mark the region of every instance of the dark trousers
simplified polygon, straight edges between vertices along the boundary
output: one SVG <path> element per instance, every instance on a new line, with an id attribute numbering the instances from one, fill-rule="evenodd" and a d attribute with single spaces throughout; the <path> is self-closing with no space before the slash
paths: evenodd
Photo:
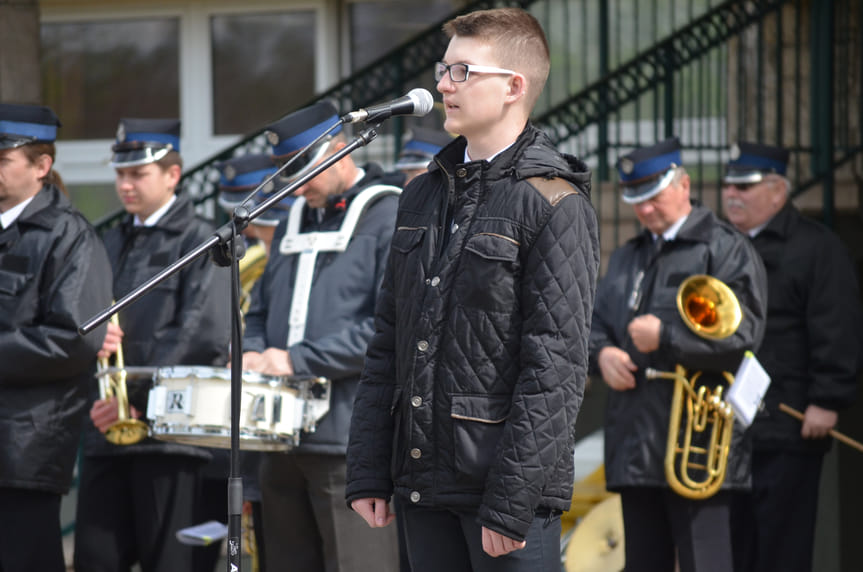
<path id="1" fill-rule="evenodd" d="M 734 500 L 732 514 L 735 572 L 810 572 L 812 568 L 814 539 L 819 487 L 823 455 L 819 453 L 803 454 L 775 451 L 754 451 L 752 461 L 753 488 L 751 494 L 738 494 Z"/>
<path id="2" fill-rule="evenodd" d="M 156 454 L 103 457 L 85 457 L 82 463 L 76 515 L 74 567 L 79 572 L 117 572 L 130 569 L 138 561 L 143 572 L 168 572 L 193 570 L 193 548 L 180 543 L 176 538 L 177 530 L 194 524 L 194 506 L 198 473 L 202 461 L 188 456 Z"/>
<path id="3" fill-rule="evenodd" d="M 626 572 L 671 572 L 675 570 L 675 559 L 679 564 L 679 572 L 729 572 L 732 568 L 730 517 L 731 493 L 721 491 L 706 500 L 690 500 L 682 497 L 668 489 L 631 487 L 620 490 L 623 514 Z"/>
<path id="4" fill-rule="evenodd" d="M 405 527 L 402 505 L 404 501 L 397 498 L 397 496 L 393 496 L 392 505 L 396 518 L 394 523 L 397 528 L 397 533 L 399 560 L 399 572 L 412 572 L 407 551 Z"/>
<path id="5" fill-rule="evenodd" d="M 266 567 L 268 571 L 304 572 L 396 572 L 398 568 L 396 529 L 392 524 L 384 528 L 370 528 L 358 514 L 348 508 L 344 498 L 346 464 L 344 456 L 293 453 L 285 454 L 266 454 L 262 463 L 260 476 L 266 553 Z"/>
<path id="6" fill-rule="evenodd" d="M 60 510 L 61 496 L 55 493 L 13 488 L 0 488 L 0 572 L 28 572 L 32 571 L 59 572 L 65 571 L 60 520 Z"/>
<path id="7" fill-rule="evenodd" d="M 494 558 L 483 552 L 481 526 L 477 521 L 477 511 L 454 511 L 414 506 L 400 498 L 410 565 L 414 572 L 559 572 L 561 568 L 560 539 L 561 525 L 559 515 L 535 516 L 527 534 L 525 548 Z"/>

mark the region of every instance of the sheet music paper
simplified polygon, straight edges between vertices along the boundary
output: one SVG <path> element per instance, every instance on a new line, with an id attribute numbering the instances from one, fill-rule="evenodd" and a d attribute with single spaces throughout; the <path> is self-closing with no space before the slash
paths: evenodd
<path id="1" fill-rule="evenodd" d="M 771 379 L 769 375 L 751 351 L 747 351 L 738 369 L 733 383 L 727 394 L 727 400 L 734 411 L 736 417 L 744 426 L 748 427 L 754 419 L 759 409 L 764 396 L 770 384 Z"/>

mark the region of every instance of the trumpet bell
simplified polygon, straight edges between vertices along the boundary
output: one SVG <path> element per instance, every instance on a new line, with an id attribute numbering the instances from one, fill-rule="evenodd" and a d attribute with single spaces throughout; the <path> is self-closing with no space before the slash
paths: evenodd
<path id="1" fill-rule="evenodd" d="M 120 419 L 113 423 L 108 429 L 105 434 L 105 438 L 114 445 L 129 445 L 137 443 L 149 436 L 149 426 L 145 423 L 136 419 Z"/>
<path id="2" fill-rule="evenodd" d="M 702 337 L 715 340 L 727 338 L 736 331 L 742 320 L 742 312 L 740 304 L 734 292 L 722 281 L 708 275 L 693 275 L 684 280 L 679 287 L 676 299 L 677 307 L 680 315 L 684 322 L 693 332 Z"/>

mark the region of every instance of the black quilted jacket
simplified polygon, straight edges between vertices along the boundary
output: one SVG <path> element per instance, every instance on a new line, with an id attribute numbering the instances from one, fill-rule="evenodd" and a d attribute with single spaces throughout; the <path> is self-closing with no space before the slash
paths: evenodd
<path id="1" fill-rule="evenodd" d="M 491 161 L 463 163 L 465 140 L 461 137 L 441 150 L 429 172 L 409 184 L 401 198 L 395 233 L 376 317 L 376 333 L 372 339 L 355 405 L 348 452 L 347 499 L 389 497 L 393 491 L 404 501 L 424 506 L 477 509 L 481 524 L 514 539 L 522 539 L 538 510 L 569 508 L 573 481 L 573 427 L 582 399 L 588 364 L 587 343 L 599 261 L 597 222 L 589 198 L 589 170 L 580 160 L 560 155 L 541 132 L 529 125 L 514 144 Z"/>

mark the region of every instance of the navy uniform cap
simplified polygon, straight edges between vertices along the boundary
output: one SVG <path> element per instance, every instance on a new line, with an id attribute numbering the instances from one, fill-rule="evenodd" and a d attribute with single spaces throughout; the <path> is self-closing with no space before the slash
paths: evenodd
<path id="1" fill-rule="evenodd" d="M 674 176 L 675 169 L 681 165 L 681 145 L 677 136 L 652 145 L 636 149 L 618 160 L 617 167 L 619 174 L 623 201 L 629 204 L 635 204 L 649 199 L 656 195 L 670 184 Z"/>
<path id="2" fill-rule="evenodd" d="M 402 170 L 424 169 L 443 146 L 451 142 L 453 138 L 448 133 L 439 130 L 420 127 L 412 128 L 409 139 L 404 145 L 394 168 Z"/>
<path id="3" fill-rule="evenodd" d="M 299 110 L 266 127 L 265 135 L 272 148 L 272 153 L 277 162 L 282 163 L 287 161 L 291 155 L 302 149 L 324 133 L 331 127 L 340 121 L 335 107 L 330 101 L 322 101 Z M 324 155 L 328 147 L 329 138 L 325 138 L 294 161 L 282 173 L 289 180 L 295 180 L 315 166 Z M 334 136 L 341 131 L 341 124 L 329 134 Z"/>
<path id="4" fill-rule="evenodd" d="M 271 156 L 263 154 L 237 156 L 218 164 L 220 175 L 218 202 L 222 208 L 229 212 L 241 205 L 252 191 L 278 170 Z M 296 200 L 293 196 L 288 196 L 272 206 L 266 211 L 253 220 L 252 224 L 267 226 L 276 226 L 280 220 L 286 217 L 291 204 Z M 277 176 L 256 192 L 246 205 L 250 210 L 262 202 L 273 193 L 284 186 L 284 180 Z"/>
<path id="5" fill-rule="evenodd" d="M 155 162 L 161 159 L 171 151 L 180 152 L 180 131 L 181 123 L 179 119 L 127 119 L 120 119 L 117 130 L 115 143 L 112 147 L 113 155 L 111 161 L 112 167 L 129 167 L 143 165 Z"/>
<path id="6" fill-rule="evenodd" d="M 789 150 L 779 147 L 755 143 L 739 142 L 731 146 L 729 160 L 723 182 L 727 184 L 750 184 L 760 182 L 766 174 L 772 174 L 785 175 L 789 158 Z"/>
<path id="7" fill-rule="evenodd" d="M 44 106 L 20 104 L 6 104 L 0 103 L 0 149 L 13 148 L 32 143 L 51 143 L 55 141 L 57 136 L 57 129 L 61 124 L 55 113 L 49 108 Z"/>

